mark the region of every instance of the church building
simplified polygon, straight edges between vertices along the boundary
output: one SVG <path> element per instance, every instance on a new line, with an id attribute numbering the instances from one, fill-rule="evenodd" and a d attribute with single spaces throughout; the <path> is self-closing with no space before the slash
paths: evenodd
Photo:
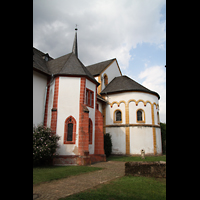
<path id="1" fill-rule="evenodd" d="M 145 150 L 145 154 L 150 155 L 157 155 L 162 154 L 161 131 L 159 119 L 159 94 L 146 88 L 129 77 L 122 74 L 116 58 L 108 60 L 85 67 L 78 57 L 77 32 L 76 27 L 74 42 L 72 48 L 72 52 L 57 58 L 53 59 L 48 53 L 44 53 L 33 47 L 33 125 L 41 124 L 51 128 L 54 133 L 60 136 L 58 152 L 58 156 L 54 160 L 54 164 L 72 164 L 85 165 L 101 161 L 106 161 L 106 157 L 104 151 L 104 133 L 110 133 L 112 141 L 112 154 L 135 155 L 140 155 L 142 149 Z"/>

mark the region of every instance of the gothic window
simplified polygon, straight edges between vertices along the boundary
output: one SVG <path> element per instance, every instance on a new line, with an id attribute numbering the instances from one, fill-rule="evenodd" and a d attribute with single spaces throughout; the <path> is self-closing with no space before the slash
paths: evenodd
<path id="1" fill-rule="evenodd" d="M 73 123 L 68 123 L 68 128 L 67 137 L 67 141 L 72 141 L 73 133 Z"/>
<path id="2" fill-rule="evenodd" d="M 92 125 L 92 121 L 89 117 L 89 129 L 88 127 L 89 135 L 89 144 L 92 144 L 92 135 L 93 129 Z"/>
<path id="3" fill-rule="evenodd" d="M 76 119 L 75 121 L 74 117 L 70 116 L 65 120 L 64 135 L 64 144 L 75 144 L 76 128 Z"/>
<path id="4" fill-rule="evenodd" d="M 114 113 L 114 122 L 117 123 L 122 123 L 122 114 L 120 110 L 116 110 Z"/>

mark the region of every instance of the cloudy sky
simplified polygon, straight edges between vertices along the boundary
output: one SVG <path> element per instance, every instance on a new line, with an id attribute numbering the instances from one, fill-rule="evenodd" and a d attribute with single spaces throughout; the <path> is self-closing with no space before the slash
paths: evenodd
<path id="1" fill-rule="evenodd" d="M 166 0 L 72 0 L 33 0 L 33 46 L 55 58 L 56 58 L 71 52 L 75 33 L 75 24 L 78 24 L 78 52 L 79 58 L 85 66 L 110 59 L 116 58 L 123 74 L 128 76 L 149 89 L 157 92 L 160 96 L 159 104 L 160 106 L 160 118 L 161 122 L 166 122 L 166 68 L 164 67 L 166 64 Z"/>

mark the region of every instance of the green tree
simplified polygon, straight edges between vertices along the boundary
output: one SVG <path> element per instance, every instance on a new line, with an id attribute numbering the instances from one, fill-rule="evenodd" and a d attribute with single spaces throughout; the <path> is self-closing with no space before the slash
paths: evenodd
<path id="1" fill-rule="evenodd" d="M 111 135 L 108 133 L 107 132 L 104 136 L 104 148 L 106 156 L 107 157 L 109 157 L 112 151 L 112 144 Z"/>

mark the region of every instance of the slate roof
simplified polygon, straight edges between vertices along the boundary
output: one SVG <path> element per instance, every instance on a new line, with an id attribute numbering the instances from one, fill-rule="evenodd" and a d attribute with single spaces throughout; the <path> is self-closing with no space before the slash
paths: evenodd
<path id="1" fill-rule="evenodd" d="M 107 101 L 98 94 L 97 95 L 97 99 L 99 100 L 107 103 Z"/>
<path id="2" fill-rule="evenodd" d="M 99 84 L 93 76 L 82 63 L 73 52 L 70 53 L 62 56 L 56 59 L 52 59 L 51 57 L 50 61 L 45 61 L 42 57 L 43 53 L 33 47 L 33 53 L 34 51 L 33 60 L 33 68 L 37 69 L 49 75 L 53 74 L 54 75 L 69 75 L 82 76 L 86 76 L 91 80 L 95 82 L 95 83 L 99 85 Z"/>
<path id="3" fill-rule="evenodd" d="M 90 72 L 93 76 L 97 76 L 98 75 L 109 65 L 115 60 L 117 59 L 115 58 L 112 59 L 98 63 L 87 66 L 86 67 Z"/>
<path id="4" fill-rule="evenodd" d="M 83 64 L 77 57 L 74 53 L 70 53 L 53 60 L 52 60 L 47 63 L 49 70 L 55 75 L 71 75 L 86 76 L 90 78 L 92 80 L 98 84 L 99 84 L 93 76 L 87 69 Z"/>
<path id="5" fill-rule="evenodd" d="M 104 89 L 100 94 L 115 93 L 119 92 L 134 91 L 138 91 L 145 92 L 149 93 L 154 94 L 159 97 L 157 98 L 160 99 L 160 98 L 159 94 L 155 92 L 150 90 L 133 80 L 127 76 L 123 75 L 124 76 L 119 76 L 114 78 Z"/>
<path id="6" fill-rule="evenodd" d="M 35 69 L 40 71 L 48 75 L 51 75 L 51 73 L 47 66 L 47 61 L 45 61 L 42 57 L 46 54 L 33 47 L 33 68 L 35 68 Z M 49 56 L 49 60 L 52 60 L 53 58 Z"/>

